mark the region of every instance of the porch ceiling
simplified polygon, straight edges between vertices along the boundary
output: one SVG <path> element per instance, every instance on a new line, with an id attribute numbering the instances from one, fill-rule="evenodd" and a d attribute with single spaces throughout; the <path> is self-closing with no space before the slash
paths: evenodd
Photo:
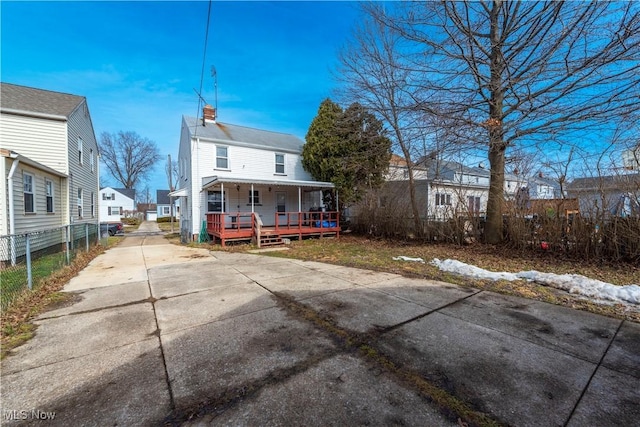
<path id="1" fill-rule="evenodd" d="M 288 186 L 305 188 L 310 189 L 334 189 L 334 184 L 327 182 L 295 180 L 266 180 L 258 179 L 236 178 L 221 177 L 215 176 L 211 176 L 202 178 L 202 189 L 203 191 L 221 184 L 221 183 L 228 184 L 249 184 L 273 186 Z"/>

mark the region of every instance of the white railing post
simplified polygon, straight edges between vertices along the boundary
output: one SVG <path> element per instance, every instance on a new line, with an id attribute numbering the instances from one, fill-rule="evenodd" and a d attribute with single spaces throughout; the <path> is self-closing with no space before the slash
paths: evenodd
<path id="1" fill-rule="evenodd" d="M 90 251 L 89 250 L 89 224 L 87 223 L 85 223 L 85 236 L 86 248 L 86 252 Z"/>
<path id="2" fill-rule="evenodd" d="M 31 254 L 30 241 L 30 237 L 29 233 L 25 233 L 26 243 L 26 260 L 27 272 L 28 286 L 29 290 L 32 290 L 32 271 Z"/>

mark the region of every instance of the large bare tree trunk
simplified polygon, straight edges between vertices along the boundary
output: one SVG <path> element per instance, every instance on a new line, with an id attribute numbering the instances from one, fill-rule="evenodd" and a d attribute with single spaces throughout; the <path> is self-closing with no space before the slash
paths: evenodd
<path id="1" fill-rule="evenodd" d="M 503 110 L 504 92 L 502 75 L 504 71 L 504 65 L 502 53 L 502 43 L 498 19 L 502 0 L 494 0 L 490 14 L 491 63 L 490 88 L 491 97 L 489 105 L 489 119 L 486 124 L 489 135 L 489 149 L 488 156 L 490 164 L 490 183 L 487 207 L 487 219 L 485 229 L 485 242 L 493 244 L 500 243 L 503 238 L 503 224 L 502 220 L 505 159 L 506 146 L 504 142 L 503 125 Z"/>

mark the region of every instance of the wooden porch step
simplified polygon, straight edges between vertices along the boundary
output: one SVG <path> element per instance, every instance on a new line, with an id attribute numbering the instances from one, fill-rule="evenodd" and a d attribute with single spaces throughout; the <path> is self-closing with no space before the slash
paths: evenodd
<path id="1" fill-rule="evenodd" d="M 271 246 L 282 245 L 283 243 L 282 238 L 277 234 L 268 234 L 266 235 L 263 233 L 260 238 L 260 246 Z"/>

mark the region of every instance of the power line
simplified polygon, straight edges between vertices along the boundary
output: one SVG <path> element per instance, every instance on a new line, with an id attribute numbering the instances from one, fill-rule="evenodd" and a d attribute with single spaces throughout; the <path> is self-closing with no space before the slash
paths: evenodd
<path id="1" fill-rule="evenodd" d="M 210 24 L 212 4 L 212 0 L 209 0 L 208 5 L 207 20 L 206 24 L 204 45 L 201 72 L 199 89 L 197 93 L 198 97 L 198 105 L 196 115 L 196 123 L 202 108 L 202 103 L 203 99 L 201 95 L 203 86 L 205 65 L 206 61 L 206 55 L 207 51 L 209 30 Z M 197 132 L 197 125 L 193 135 L 196 136 Z"/>

